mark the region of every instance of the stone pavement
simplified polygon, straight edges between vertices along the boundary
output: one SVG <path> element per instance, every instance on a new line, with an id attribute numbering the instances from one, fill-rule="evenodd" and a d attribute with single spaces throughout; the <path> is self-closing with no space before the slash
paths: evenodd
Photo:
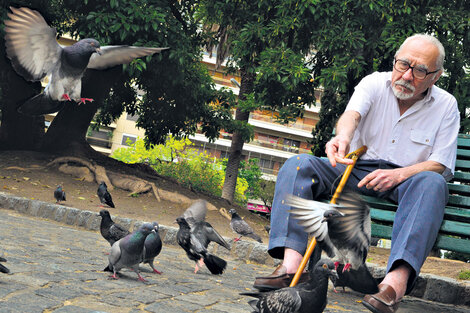
<path id="1" fill-rule="evenodd" d="M 135 273 L 125 270 L 120 280 L 111 280 L 108 273 L 100 271 L 107 265 L 107 258 L 104 254 L 110 247 L 96 230 L 100 220 L 95 213 L 83 211 L 52 204 L 18 198 L 0 193 L 0 228 L 1 250 L 8 261 L 5 265 L 11 269 L 11 275 L 0 275 L 0 312 L 180 312 L 249 312 L 248 298 L 238 294 L 250 290 L 255 276 L 269 274 L 273 266 L 255 263 L 253 259 L 261 258 L 263 246 L 253 243 L 256 247 L 251 247 L 248 242 L 237 243 L 229 254 L 223 248 L 215 249 L 216 254 L 226 259 L 229 263 L 226 272 L 220 276 L 211 275 L 205 268 L 197 274 L 193 273 L 194 263 L 188 259 L 182 249 L 174 245 L 176 229 L 172 227 L 161 227 L 164 246 L 156 265 L 163 275 L 152 274 L 148 265 L 141 265 L 143 275 L 149 283 L 138 282 Z M 329 304 L 324 312 L 368 312 L 360 302 L 362 295 L 354 292 L 335 293 L 330 288 L 328 296 Z M 410 297 L 406 297 L 398 312 L 470 312 L 469 308 L 464 306 L 446 305 Z M 132 225 L 131 220 L 118 220 Z M 16 211 L 8 210 L 12 204 Z"/>

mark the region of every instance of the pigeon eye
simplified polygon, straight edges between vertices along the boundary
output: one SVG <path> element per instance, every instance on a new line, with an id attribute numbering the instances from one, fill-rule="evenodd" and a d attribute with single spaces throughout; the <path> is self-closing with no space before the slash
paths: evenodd
<path id="1" fill-rule="evenodd" d="M 327 264 L 324 264 L 321 266 L 325 269 L 327 269 L 328 268 Z"/>

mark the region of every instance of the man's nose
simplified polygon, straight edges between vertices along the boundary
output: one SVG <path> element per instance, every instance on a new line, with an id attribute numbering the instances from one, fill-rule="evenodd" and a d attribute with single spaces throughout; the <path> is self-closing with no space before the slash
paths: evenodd
<path id="1" fill-rule="evenodd" d="M 412 81 L 414 77 L 412 72 L 412 68 L 409 68 L 408 70 L 403 73 L 402 77 L 403 79 L 408 81 Z"/>

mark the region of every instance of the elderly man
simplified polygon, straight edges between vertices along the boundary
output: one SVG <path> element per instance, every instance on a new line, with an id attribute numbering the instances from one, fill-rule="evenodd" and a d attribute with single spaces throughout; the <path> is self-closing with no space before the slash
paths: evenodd
<path id="1" fill-rule="evenodd" d="M 377 294 L 365 296 L 363 304 L 373 312 L 395 312 L 402 297 L 411 290 L 423 264 L 435 241 L 441 224 L 448 195 L 446 181 L 452 178 L 456 156 L 456 146 L 460 120 L 456 99 L 450 94 L 434 85 L 442 73 L 445 54 L 442 44 L 435 38 L 428 35 L 418 34 L 406 39 L 396 53 L 392 72 L 374 73 L 366 77 L 357 85 L 345 111 L 337 123 L 336 134 L 326 145 L 327 160 L 308 155 L 301 155 L 290 158 L 279 172 L 273 204 L 269 252 L 272 257 L 283 259 L 282 263 L 270 276 L 257 278 L 253 287 L 260 289 L 276 289 L 288 285 L 299 265 L 306 248 L 308 236 L 289 214 L 290 207 L 284 204 L 285 195 L 292 194 L 308 199 L 315 199 L 328 196 L 336 180 L 352 161 L 344 158 L 347 153 L 365 145 L 369 148 L 357 163 L 347 183 L 347 187 L 363 194 L 389 199 L 398 203 L 392 234 L 392 245 L 386 274 Z"/>

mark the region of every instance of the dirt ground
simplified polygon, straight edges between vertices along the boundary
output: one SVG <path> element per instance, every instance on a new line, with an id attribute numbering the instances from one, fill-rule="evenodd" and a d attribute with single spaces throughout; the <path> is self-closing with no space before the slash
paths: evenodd
<path id="1" fill-rule="evenodd" d="M 198 199 L 204 199 L 211 203 L 206 219 L 221 235 L 229 237 L 235 237 L 229 226 L 230 220 L 220 212 L 234 208 L 253 228 L 262 238 L 264 243 L 268 243 L 268 234 L 264 227 L 270 223 L 267 219 L 238 206 L 231 205 L 225 200 L 198 193 L 183 187 L 172 181 L 161 178 L 153 181 L 163 196 L 159 202 L 152 193 L 141 194 L 136 197 L 128 196 L 128 191 L 115 188 L 111 193 L 116 209 L 108 208 L 112 216 L 118 216 L 147 221 L 158 221 L 161 225 L 176 226 L 174 222 L 176 217 L 180 216 L 192 202 Z M 76 208 L 98 212 L 101 208 L 96 192 L 98 186 L 96 182 L 86 182 L 58 171 L 57 167 L 45 167 L 49 162 L 55 159 L 55 156 L 41 153 L 25 151 L 0 151 L 0 190 L 11 194 L 48 202 L 55 202 L 53 193 L 57 185 L 61 184 L 66 192 L 67 201 L 63 205 Z M 457 279 L 459 273 L 463 270 L 470 271 L 470 264 L 458 261 L 428 257 L 422 269 L 422 273 L 428 273 Z M 368 257 L 368 261 L 382 266 L 386 266 L 389 250 L 381 248 L 372 247 Z M 241 240 L 252 240 L 248 238 Z"/>

